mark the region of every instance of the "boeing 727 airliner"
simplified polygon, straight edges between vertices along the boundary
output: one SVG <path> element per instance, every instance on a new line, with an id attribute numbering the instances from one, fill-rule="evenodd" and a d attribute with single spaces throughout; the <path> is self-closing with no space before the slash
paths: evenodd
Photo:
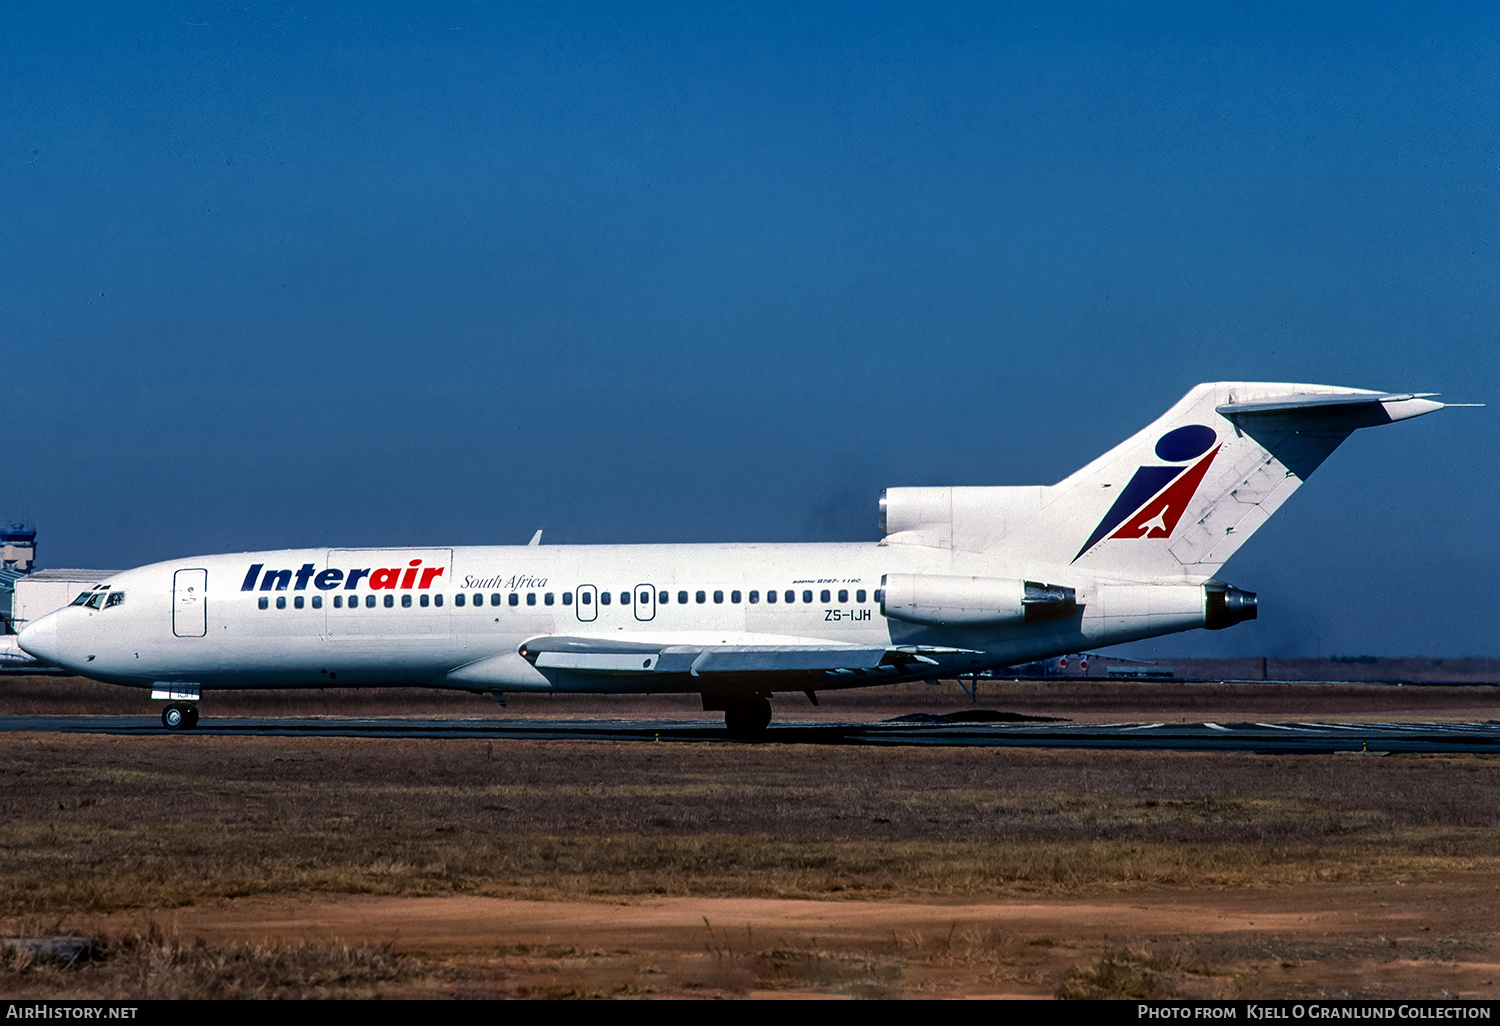
<path id="1" fill-rule="evenodd" d="M 1214 383 L 1196 386 L 1155 423 L 1051 487 L 890 487 L 881 498 L 879 543 L 545 546 L 290 550 L 173 559 L 118 574 L 22 629 L 19 646 L 40 660 L 97 680 L 154 690 L 168 727 L 192 728 L 201 694 L 212 689 L 419 686 L 486 692 L 698 692 L 736 735 L 757 734 L 771 721 L 770 696 L 955 676 L 1197 628 L 1220 630 L 1256 616 L 1256 595 L 1215 579 L 1221 566 L 1353 430 L 1423 416 L 1444 406 L 1427 395 L 1296 384 Z"/>

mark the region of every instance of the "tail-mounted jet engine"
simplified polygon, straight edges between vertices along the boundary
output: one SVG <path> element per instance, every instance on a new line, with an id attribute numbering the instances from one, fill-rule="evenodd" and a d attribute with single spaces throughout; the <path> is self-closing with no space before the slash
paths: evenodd
<path id="1" fill-rule="evenodd" d="M 1204 628 L 1211 630 L 1221 630 L 1247 620 L 1257 619 L 1257 597 L 1255 593 L 1245 591 L 1221 581 L 1211 580 L 1204 585 L 1205 597 Z"/>
<path id="2" fill-rule="evenodd" d="M 889 574 L 882 577 L 881 610 L 886 617 L 919 624 L 991 626 L 1031 623 L 1068 618 L 1077 613 L 1076 591 L 1070 587 L 1019 580 L 915 574 Z"/>

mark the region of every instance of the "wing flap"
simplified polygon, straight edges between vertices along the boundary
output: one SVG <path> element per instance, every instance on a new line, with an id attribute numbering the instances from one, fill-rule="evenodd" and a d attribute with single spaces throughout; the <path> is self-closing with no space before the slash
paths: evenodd
<path id="1" fill-rule="evenodd" d="M 543 636 L 530 639 L 519 648 L 522 656 L 532 660 L 538 669 L 556 669 L 576 672 L 645 674 L 649 673 L 732 674 L 857 670 L 870 670 L 880 665 L 887 657 L 888 649 L 812 639 L 768 639 L 763 643 L 724 640 L 719 642 L 665 638 L 658 641 L 572 636 Z"/>
<path id="2" fill-rule="evenodd" d="M 589 672 L 649 672 L 656 668 L 658 658 L 656 654 L 636 652 L 619 653 L 599 652 L 539 652 L 533 665 L 540 669 L 562 669 Z"/>

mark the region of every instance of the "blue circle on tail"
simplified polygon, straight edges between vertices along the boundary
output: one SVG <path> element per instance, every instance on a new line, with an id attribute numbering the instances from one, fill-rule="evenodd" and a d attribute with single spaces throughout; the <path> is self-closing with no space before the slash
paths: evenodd
<path id="1" fill-rule="evenodd" d="M 1197 457 L 1208 451 L 1215 441 L 1217 436 L 1213 428 L 1202 425 L 1189 425 L 1172 430 L 1160 438 L 1155 447 L 1155 452 L 1159 459 L 1170 462 L 1183 462 Z"/>

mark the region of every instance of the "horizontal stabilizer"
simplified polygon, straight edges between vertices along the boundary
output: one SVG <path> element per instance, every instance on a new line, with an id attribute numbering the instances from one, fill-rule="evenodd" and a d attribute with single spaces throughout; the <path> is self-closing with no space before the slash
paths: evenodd
<path id="1" fill-rule="evenodd" d="M 1441 409 L 1444 404 L 1431 401 L 1431 397 L 1437 393 L 1381 393 L 1359 390 L 1348 390 L 1343 392 L 1323 393 L 1299 393 L 1237 402 L 1233 399 L 1216 407 L 1216 412 L 1226 416 L 1294 411 L 1314 411 L 1320 408 L 1379 404 L 1386 407 L 1391 420 L 1400 420 Z"/>

